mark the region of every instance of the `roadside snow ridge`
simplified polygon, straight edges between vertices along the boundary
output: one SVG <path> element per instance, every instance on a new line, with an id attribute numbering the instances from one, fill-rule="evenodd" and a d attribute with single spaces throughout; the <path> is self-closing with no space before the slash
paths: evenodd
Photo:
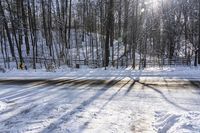
<path id="1" fill-rule="evenodd" d="M 7 103 L 0 101 L 0 111 L 2 111 L 6 109 L 7 105 Z"/>
<path id="2" fill-rule="evenodd" d="M 154 123 L 155 131 L 156 129 L 158 133 L 178 133 L 176 132 L 182 133 L 180 132 L 189 133 L 199 133 L 200 131 L 200 112 L 188 112 L 181 114 L 175 113 L 157 112 L 156 111 L 155 116 L 156 122 Z"/>

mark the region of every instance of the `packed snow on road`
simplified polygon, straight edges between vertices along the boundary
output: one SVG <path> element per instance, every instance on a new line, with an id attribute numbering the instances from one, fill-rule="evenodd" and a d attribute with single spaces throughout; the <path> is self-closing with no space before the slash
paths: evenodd
<path id="1" fill-rule="evenodd" d="M 45 133 L 55 132 L 62 133 L 85 133 L 92 132 L 97 133 L 101 132 L 106 133 L 129 133 L 137 132 L 152 133 L 156 132 L 161 133 L 169 132 L 170 133 L 185 132 L 200 133 L 200 89 L 198 81 L 168 79 L 157 81 L 152 81 L 144 79 L 140 80 L 135 80 L 129 77 L 122 77 L 106 79 L 107 80 L 80 78 L 68 79 L 47 80 L 43 79 L 37 80 L 33 79 L 9 80 L 0 81 L 0 131 L 3 132 L 36 133 L 40 132 Z"/>

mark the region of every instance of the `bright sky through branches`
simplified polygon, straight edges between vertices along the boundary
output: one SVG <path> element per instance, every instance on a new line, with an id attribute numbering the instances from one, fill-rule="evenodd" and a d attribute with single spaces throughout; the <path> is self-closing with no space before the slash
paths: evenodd
<path id="1" fill-rule="evenodd" d="M 161 1 L 162 0 L 146 0 L 145 3 L 145 5 L 150 5 L 155 9 L 157 9 L 159 4 Z"/>

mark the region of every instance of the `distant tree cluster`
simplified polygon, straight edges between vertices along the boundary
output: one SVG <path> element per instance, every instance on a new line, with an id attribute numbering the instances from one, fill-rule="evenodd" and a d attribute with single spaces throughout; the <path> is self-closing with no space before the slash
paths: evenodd
<path id="1" fill-rule="evenodd" d="M 1 60 L 6 68 L 10 68 L 14 64 L 18 68 L 23 65 L 27 68 L 31 68 L 35 69 L 43 65 L 48 69 L 50 67 L 65 65 L 73 68 L 73 64 L 80 64 L 82 60 L 84 65 L 95 65 L 95 67 L 105 67 L 110 66 L 117 67 L 121 65 L 126 67 L 130 65 L 135 69 L 138 65 L 140 69 L 146 67 L 150 62 L 159 65 L 172 64 L 180 60 L 180 63 L 190 65 L 192 62 L 196 67 L 200 62 L 200 0 L 80 0 L 76 1 L 70 0 L 0 0 L 0 40 Z"/>

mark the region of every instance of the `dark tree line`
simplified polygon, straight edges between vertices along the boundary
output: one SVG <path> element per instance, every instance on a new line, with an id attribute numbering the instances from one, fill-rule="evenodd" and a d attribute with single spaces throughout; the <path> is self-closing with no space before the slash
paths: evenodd
<path id="1" fill-rule="evenodd" d="M 22 64 L 35 69 L 44 66 L 47 68 L 53 65 L 57 66 L 66 65 L 72 68 L 74 64 L 80 64 L 82 60 L 86 66 L 102 67 L 113 66 L 118 68 L 120 65 L 128 67 L 130 64 L 134 69 L 138 66 L 141 68 L 147 67 L 148 63 L 152 63 L 161 65 L 172 64 L 177 61 L 190 65 L 192 62 L 196 67 L 200 62 L 200 1 L 198 0 L 79 0 L 75 2 L 72 0 L 0 0 L 0 39 L 1 59 L 6 68 L 13 66 L 13 61 L 18 69 Z"/>

